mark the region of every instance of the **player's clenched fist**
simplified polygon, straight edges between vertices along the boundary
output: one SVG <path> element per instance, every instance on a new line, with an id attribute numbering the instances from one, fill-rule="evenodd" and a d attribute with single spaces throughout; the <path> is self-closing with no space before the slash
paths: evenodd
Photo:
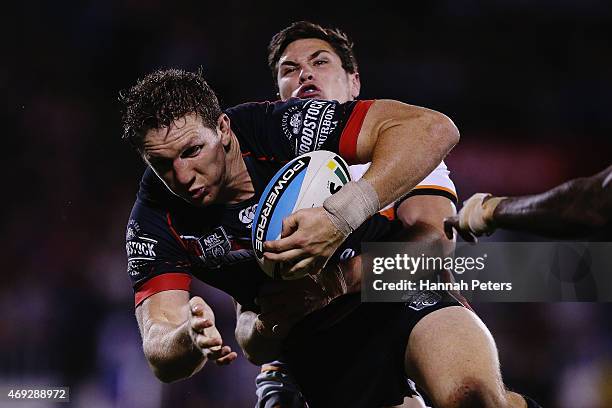
<path id="1" fill-rule="evenodd" d="M 230 363 L 237 358 L 237 354 L 231 351 L 230 346 L 223 346 L 221 335 L 215 326 L 215 318 L 212 310 L 201 297 L 195 296 L 189 300 L 190 311 L 189 326 L 189 333 L 193 343 L 199 348 L 207 359 L 215 361 L 219 365 L 225 365 Z"/>

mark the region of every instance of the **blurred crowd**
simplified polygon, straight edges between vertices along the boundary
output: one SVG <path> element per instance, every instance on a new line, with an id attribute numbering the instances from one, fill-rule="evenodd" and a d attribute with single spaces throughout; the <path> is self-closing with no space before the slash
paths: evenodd
<path id="1" fill-rule="evenodd" d="M 362 79 L 362 98 L 392 98 L 448 113 L 462 132 L 462 141 L 446 160 L 461 199 L 477 191 L 517 195 L 542 191 L 570 178 L 592 174 L 611 163 L 612 54 L 608 45 L 612 34 L 612 7 L 596 0 L 537 1 L 436 1 L 407 4 L 401 9 L 392 1 L 360 4 L 302 3 L 263 4 L 230 0 L 217 4 L 133 0 L 125 1 L 24 2 L 7 13 L 2 29 L 4 63 L 0 65 L 0 81 L 5 129 L 2 241 L 6 258 L 0 289 L 0 385 L 70 385 L 72 407 L 249 407 L 255 402 L 254 378 L 259 369 L 242 357 L 229 367 L 208 366 L 191 380 L 164 386 L 153 377 L 144 359 L 133 311 L 133 294 L 126 271 L 125 226 L 144 166 L 136 154 L 121 140 L 117 94 L 147 72 L 159 67 L 202 68 L 225 108 L 244 101 L 276 99 L 276 93 L 266 63 L 266 45 L 273 34 L 295 20 L 304 19 L 342 28 L 353 37 Z M 608 304 L 559 303 L 555 304 L 478 304 L 474 307 L 496 338 L 506 383 L 534 397 L 545 407 L 596 408 L 612 406 L 612 305 Z M 193 289 L 211 303 L 225 339 L 232 339 L 235 317 L 231 301 L 225 294 L 196 283 Z M 499 233 L 494 239 L 509 241 L 537 239 L 526 235 Z"/>

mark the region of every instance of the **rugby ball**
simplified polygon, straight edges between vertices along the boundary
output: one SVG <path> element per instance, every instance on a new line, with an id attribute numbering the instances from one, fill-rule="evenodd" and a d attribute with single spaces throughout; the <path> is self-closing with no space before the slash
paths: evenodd
<path id="1" fill-rule="evenodd" d="M 283 219 L 298 210 L 302 209 L 322 206 L 325 199 L 333 194 L 351 180 L 349 169 L 345 161 L 338 154 L 328 151 L 321 150 L 304 154 L 290 161 L 277 172 L 268 184 L 259 200 L 252 227 L 252 245 L 257 261 L 261 268 L 266 274 L 275 279 L 298 279 L 304 275 L 282 276 L 280 272 L 283 267 L 282 263 L 271 262 L 263 258 L 263 242 L 280 239 Z"/>

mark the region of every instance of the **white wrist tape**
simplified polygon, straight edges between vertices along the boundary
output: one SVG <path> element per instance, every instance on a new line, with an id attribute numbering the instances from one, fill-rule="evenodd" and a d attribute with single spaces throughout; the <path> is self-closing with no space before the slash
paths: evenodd
<path id="1" fill-rule="evenodd" d="M 345 237 L 360 226 L 366 220 L 380 210 L 380 204 L 378 196 L 371 184 L 366 180 L 362 178 L 357 181 L 352 181 L 343 186 L 338 192 L 329 197 L 324 201 L 323 206 L 334 225 Z"/>
<path id="2" fill-rule="evenodd" d="M 490 194 L 484 193 L 477 193 L 465 202 L 463 207 L 459 214 L 459 225 L 461 229 L 469 231 L 478 236 L 485 234 L 489 235 L 495 230 L 495 226 L 493 222 L 493 214 L 496 208 L 505 197 L 494 197 Z"/>

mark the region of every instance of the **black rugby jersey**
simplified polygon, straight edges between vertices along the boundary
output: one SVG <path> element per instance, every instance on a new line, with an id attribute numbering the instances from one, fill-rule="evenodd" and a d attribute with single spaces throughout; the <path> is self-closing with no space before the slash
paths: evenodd
<path id="1" fill-rule="evenodd" d="M 126 248 L 128 259 L 128 272 L 133 284 L 136 305 L 155 293 L 173 289 L 189 290 L 191 278 L 195 277 L 229 294 L 245 307 L 252 308 L 260 284 L 269 278 L 259 269 L 251 248 L 251 226 L 258 200 L 268 182 L 279 169 L 290 160 L 304 153 L 322 149 L 338 153 L 350 164 L 356 163 L 356 142 L 364 118 L 373 101 L 353 101 L 342 104 L 335 101 L 293 99 L 285 101 L 242 104 L 226 110 L 231 127 L 239 142 L 241 151 L 255 190 L 255 196 L 238 204 L 217 204 L 205 207 L 194 207 L 171 193 L 150 168 L 145 171 L 128 223 L 126 235 Z"/>

